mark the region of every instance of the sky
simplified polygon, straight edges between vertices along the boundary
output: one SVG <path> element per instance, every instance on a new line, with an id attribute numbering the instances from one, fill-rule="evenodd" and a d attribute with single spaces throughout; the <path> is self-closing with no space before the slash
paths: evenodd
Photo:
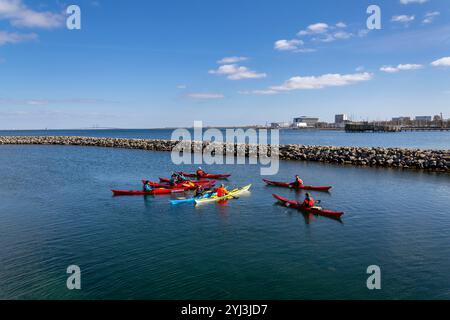
<path id="1" fill-rule="evenodd" d="M 332 123 L 336 114 L 345 113 L 355 120 L 386 120 L 396 116 L 434 115 L 442 112 L 445 118 L 450 118 L 450 0 L 348 0 L 344 1 L 320 0 L 189 0 L 146 1 L 142 0 L 90 0 L 66 2 L 62 0 L 0 0 L 0 129 L 58 129 L 99 127 L 140 128 L 192 126 L 195 120 L 211 126 L 249 125 L 291 120 L 299 116 L 313 116 Z M 77 4 L 81 10 L 81 29 L 69 30 L 66 25 L 68 5 Z M 366 8 L 374 4 L 380 7 L 381 30 L 368 30 L 366 22 L 369 16 Z"/>

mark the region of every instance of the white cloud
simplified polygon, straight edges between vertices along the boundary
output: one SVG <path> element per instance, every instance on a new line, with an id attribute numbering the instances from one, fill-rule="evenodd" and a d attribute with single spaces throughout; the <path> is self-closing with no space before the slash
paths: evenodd
<path id="1" fill-rule="evenodd" d="M 301 40 L 294 39 L 292 40 L 280 40 L 276 41 L 274 45 L 274 49 L 280 51 L 295 51 L 299 49 L 299 46 L 301 46 L 305 43 Z"/>
<path id="2" fill-rule="evenodd" d="M 423 65 L 417 64 L 400 64 L 397 66 L 384 66 L 380 68 L 380 71 L 388 73 L 396 73 L 400 71 L 405 71 L 422 69 L 423 67 Z"/>
<path id="3" fill-rule="evenodd" d="M 440 15 L 440 12 L 436 11 L 432 12 L 430 12 L 426 13 L 424 18 L 422 22 L 425 24 L 429 24 L 433 22 L 434 21 L 436 17 Z"/>
<path id="4" fill-rule="evenodd" d="M 325 33 L 328 31 L 329 27 L 329 25 L 325 23 L 314 23 L 316 24 L 312 24 L 307 27 L 306 30 L 302 30 L 298 32 L 298 36 L 302 36 L 314 34 L 320 34 Z"/>
<path id="5" fill-rule="evenodd" d="M 293 77 L 283 83 L 282 85 L 270 87 L 269 89 L 277 91 L 305 90 L 316 89 L 321 89 L 327 87 L 340 86 L 344 86 L 364 81 L 372 80 L 373 75 L 369 73 L 365 72 L 366 73 L 347 74 L 343 75 L 339 74 L 327 74 L 319 76 L 309 76 L 305 77 L 299 76 Z"/>
<path id="6" fill-rule="evenodd" d="M 320 37 L 315 37 L 311 39 L 314 41 L 323 42 L 327 43 L 328 42 L 332 42 L 336 40 L 333 35 L 327 33 Z"/>
<path id="7" fill-rule="evenodd" d="M 414 3 L 422 4 L 427 2 L 430 0 L 400 0 L 400 3 L 406 5 Z"/>
<path id="8" fill-rule="evenodd" d="M 9 43 L 13 44 L 26 41 L 30 41 L 37 40 L 38 38 L 37 34 L 33 33 L 29 33 L 25 34 L 21 33 L 14 33 L 2 31 L 0 31 L 0 45 L 8 44 Z"/>
<path id="9" fill-rule="evenodd" d="M 176 87 L 179 89 L 185 89 L 188 87 L 186 85 L 182 84 L 181 84 Z"/>
<path id="10" fill-rule="evenodd" d="M 268 89 L 266 90 L 260 90 L 244 91 L 240 91 L 237 93 L 248 95 L 248 94 L 265 95 L 271 95 L 278 94 L 279 92 L 275 90 Z"/>
<path id="11" fill-rule="evenodd" d="M 68 104 L 71 105 L 82 105 L 105 104 L 114 104 L 119 103 L 116 101 L 112 101 L 100 99 L 81 98 L 63 99 L 44 99 L 40 98 L 30 99 L 4 99 L 0 98 L 0 105 L 26 105 L 33 106 L 58 105 Z"/>
<path id="12" fill-rule="evenodd" d="M 366 37 L 370 32 L 370 30 L 368 29 L 362 29 L 358 31 L 357 36 L 363 38 L 361 37 Z"/>
<path id="13" fill-rule="evenodd" d="M 317 42 L 322 42 L 326 43 L 331 42 L 338 40 L 342 40 L 351 38 L 354 34 L 350 32 L 344 30 L 348 26 L 343 22 L 339 22 L 334 25 L 328 25 L 327 23 L 319 22 L 321 23 L 310 24 L 305 30 L 301 30 L 297 35 L 300 37 L 307 36 L 311 36 L 311 40 Z"/>
<path id="14" fill-rule="evenodd" d="M 415 20 L 415 16 L 413 15 L 395 15 L 397 16 L 393 16 L 391 20 L 392 22 L 407 23 L 411 22 Z"/>
<path id="15" fill-rule="evenodd" d="M 223 94 L 211 93 L 191 93 L 187 95 L 189 98 L 201 100 L 208 100 L 221 99 L 225 98 Z"/>
<path id="16" fill-rule="evenodd" d="M 209 73 L 212 74 L 222 75 L 226 75 L 229 80 L 255 79 L 262 78 L 264 78 L 268 75 L 265 73 L 258 73 L 247 68 L 248 67 L 241 66 L 234 64 L 228 64 L 226 65 L 222 65 L 216 70 L 210 70 Z"/>
<path id="17" fill-rule="evenodd" d="M 216 62 L 219 64 L 233 64 L 239 62 L 248 60 L 248 58 L 247 57 L 237 56 L 234 56 L 230 57 L 226 57 Z"/>
<path id="18" fill-rule="evenodd" d="M 339 39 L 348 39 L 352 37 L 354 35 L 348 32 L 343 31 L 339 31 L 333 34 L 334 38 Z"/>
<path id="19" fill-rule="evenodd" d="M 35 11 L 29 8 L 20 0 L 0 0 L 0 20 L 8 20 L 14 27 L 45 28 L 49 29 L 62 26 L 64 21 L 64 17 L 61 13 L 56 14 L 48 11 L 42 12 Z"/>
<path id="20" fill-rule="evenodd" d="M 373 78 L 373 74 L 366 72 L 362 73 L 348 74 L 327 74 L 319 76 L 298 76 L 290 78 L 281 85 L 277 86 L 272 86 L 265 90 L 256 90 L 244 93 L 262 94 L 267 95 L 274 94 L 296 90 L 305 90 L 322 89 L 328 87 L 345 86 L 371 80 Z"/>
<path id="21" fill-rule="evenodd" d="M 433 66 L 440 67 L 438 66 L 450 67 L 450 57 L 444 57 L 442 58 L 434 61 L 430 64 Z"/>
<path id="22" fill-rule="evenodd" d="M 363 66 L 359 66 L 355 69 L 357 72 L 361 72 L 365 70 L 365 67 Z"/>

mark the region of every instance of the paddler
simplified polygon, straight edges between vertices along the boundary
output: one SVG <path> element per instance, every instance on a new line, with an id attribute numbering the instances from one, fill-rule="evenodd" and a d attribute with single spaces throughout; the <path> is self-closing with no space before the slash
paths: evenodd
<path id="1" fill-rule="evenodd" d="M 194 193 L 194 197 L 202 197 L 205 193 L 205 189 L 200 185 L 198 185 L 195 190 Z"/>
<path id="2" fill-rule="evenodd" d="M 145 181 L 143 188 L 143 191 L 146 192 L 151 192 L 153 188 L 152 187 L 150 183 L 150 181 Z"/>
<path id="3" fill-rule="evenodd" d="M 301 206 L 304 208 L 311 208 L 315 206 L 315 201 L 308 192 L 307 194 L 306 192 L 306 197 L 304 201 Z"/>
<path id="4" fill-rule="evenodd" d="M 183 174 L 179 173 L 175 173 L 173 174 L 177 177 L 177 181 L 180 182 L 188 181 L 188 180 Z"/>
<path id="5" fill-rule="evenodd" d="M 292 183 L 291 184 L 292 187 L 297 188 L 303 186 L 303 180 L 298 176 L 300 175 L 296 175 L 295 177 L 295 181 Z"/>
<path id="6" fill-rule="evenodd" d="M 178 177 L 177 174 L 174 173 L 173 172 L 169 181 L 170 186 L 174 186 L 176 185 L 178 181 Z"/>
<path id="7" fill-rule="evenodd" d="M 224 196 L 230 193 L 229 192 L 225 187 L 224 184 L 221 184 L 220 187 L 215 190 L 216 194 L 217 192 L 217 197 L 219 197 L 219 198 Z"/>
<path id="8" fill-rule="evenodd" d="M 204 170 L 200 167 L 199 166 L 196 172 L 196 174 L 197 178 L 201 178 L 207 174 L 205 173 L 207 172 L 203 171 Z"/>

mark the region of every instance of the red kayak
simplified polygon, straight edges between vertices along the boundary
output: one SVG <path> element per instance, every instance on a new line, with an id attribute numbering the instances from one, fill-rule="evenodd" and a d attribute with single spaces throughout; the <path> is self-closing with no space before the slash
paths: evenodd
<path id="1" fill-rule="evenodd" d="M 293 185 L 289 183 L 277 182 L 271 181 L 264 179 L 262 180 L 267 184 L 271 186 L 276 186 L 281 187 L 294 189 L 299 190 L 303 190 L 322 191 L 328 191 L 333 187 L 329 186 L 306 186 L 306 185 L 294 187 Z"/>
<path id="2" fill-rule="evenodd" d="M 200 177 L 202 179 L 226 179 L 230 177 L 232 175 L 230 174 L 206 174 Z M 198 178 L 196 174 L 195 173 L 177 172 L 180 174 L 186 177 L 189 177 Z"/>
<path id="3" fill-rule="evenodd" d="M 213 180 L 207 181 L 196 181 L 198 180 L 192 181 L 187 181 L 180 183 L 178 183 L 173 186 L 170 185 L 167 178 L 167 183 L 165 178 L 160 178 L 160 182 L 155 182 L 144 180 L 142 180 L 143 185 L 144 184 L 149 181 L 150 185 L 150 186 L 155 187 L 166 188 L 170 189 L 185 188 L 185 184 L 189 183 L 193 183 L 195 186 L 191 188 L 194 188 L 199 185 L 203 186 L 204 187 L 212 187 L 217 182 Z M 192 187 L 187 187 L 190 188 Z"/>
<path id="4" fill-rule="evenodd" d="M 145 195 L 143 196 L 150 195 L 159 195 L 176 193 L 180 193 L 185 191 L 185 189 L 171 189 L 162 188 L 158 189 L 155 189 L 151 191 L 148 192 L 136 190 L 112 190 L 113 194 L 116 196 L 140 196 Z"/>
<path id="5" fill-rule="evenodd" d="M 294 208 L 302 211 L 306 213 L 310 213 L 312 214 L 324 216 L 336 219 L 340 219 L 341 217 L 344 213 L 342 212 L 338 212 L 329 210 L 325 210 L 318 207 L 308 208 L 302 207 L 301 203 L 297 201 L 289 200 L 280 196 L 273 194 L 273 197 L 277 199 L 281 204 L 287 207 Z"/>

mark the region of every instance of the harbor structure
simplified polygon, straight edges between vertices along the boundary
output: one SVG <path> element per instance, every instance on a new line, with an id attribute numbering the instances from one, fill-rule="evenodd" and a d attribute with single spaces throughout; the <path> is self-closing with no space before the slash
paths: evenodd
<path id="1" fill-rule="evenodd" d="M 293 119 L 293 126 L 298 128 L 305 127 L 315 127 L 318 122 L 319 122 L 319 118 L 303 116 L 301 116 Z"/>

